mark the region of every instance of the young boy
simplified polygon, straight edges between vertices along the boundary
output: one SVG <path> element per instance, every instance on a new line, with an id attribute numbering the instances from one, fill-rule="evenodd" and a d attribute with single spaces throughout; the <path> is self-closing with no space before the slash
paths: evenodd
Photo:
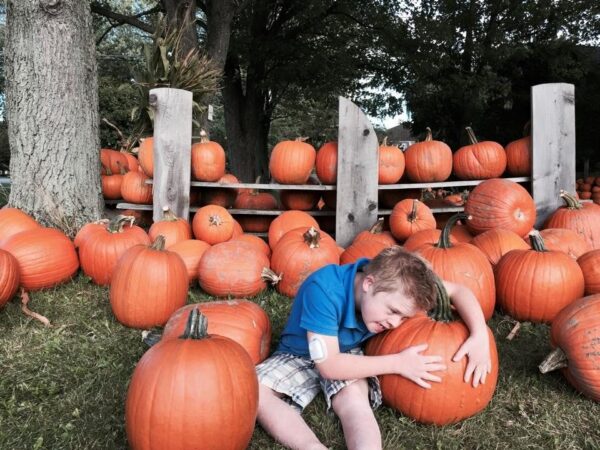
<path id="1" fill-rule="evenodd" d="M 360 349 L 364 341 L 375 334 L 401 325 L 404 319 L 429 310 L 435 305 L 435 277 L 427 263 L 419 257 L 396 246 L 384 250 L 372 260 L 362 259 L 344 266 L 330 265 L 318 270 L 308 277 L 299 289 L 276 352 L 256 368 L 260 383 L 258 421 L 267 432 L 284 446 L 296 449 L 326 449 L 298 413 L 322 390 L 329 405 L 340 419 L 348 449 L 380 449 L 382 445 L 380 431 L 373 412 L 381 403 L 381 393 L 376 376 L 383 374 L 399 374 L 426 388 L 431 388 L 430 382 L 438 382 L 442 379 L 431 372 L 445 370 L 441 357 L 421 354 L 427 349 L 427 343 L 410 347 L 397 354 L 381 356 L 365 356 Z M 484 381 L 491 368 L 487 330 L 482 311 L 475 297 L 467 287 L 443 281 L 448 293 L 459 314 L 470 330 L 470 336 L 452 358 L 456 362 L 466 355 L 469 359 L 464 379 L 476 386 Z"/>

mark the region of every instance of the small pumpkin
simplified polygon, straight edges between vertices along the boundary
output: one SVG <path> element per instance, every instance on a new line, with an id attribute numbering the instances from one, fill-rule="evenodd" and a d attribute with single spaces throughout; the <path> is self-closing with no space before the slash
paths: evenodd
<path id="1" fill-rule="evenodd" d="M 152 185 L 145 183 L 149 178 L 142 172 L 135 172 L 131 171 L 123 175 L 121 186 L 121 197 L 127 202 L 138 204 L 151 204 L 153 199 L 152 190 Z"/>
<path id="2" fill-rule="evenodd" d="M 328 185 L 336 184 L 337 178 L 338 148 L 337 142 L 333 141 L 331 142 L 327 142 L 320 147 L 317 153 L 315 167 L 317 176 L 322 183 Z"/>
<path id="3" fill-rule="evenodd" d="M 398 182 L 404 173 L 405 167 L 405 158 L 403 152 L 397 146 L 387 145 L 387 136 L 379 147 L 378 168 L 378 184 L 393 184 Z"/>
<path id="4" fill-rule="evenodd" d="M 213 182 L 217 181 L 225 175 L 226 154 L 223 148 L 219 143 L 209 140 L 206 132 L 201 129 L 200 136 L 200 142 L 193 144 L 191 148 L 191 169 L 193 178 L 199 181 Z"/>
<path id="5" fill-rule="evenodd" d="M 482 233 L 473 238 L 471 244 L 475 245 L 487 258 L 494 269 L 501 257 L 510 251 L 518 249 L 525 250 L 530 248 L 528 244 L 518 235 L 512 231 L 499 228 L 493 228 Z"/>
<path id="6" fill-rule="evenodd" d="M 438 182 L 447 180 L 451 174 L 453 157 L 450 147 L 442 141 L 432 140 L 432 130 L 428 126 L 426 129 L 427 133 L 424 141 L 415 143 L 409 146 L 404 153 L 406 166 L 406 174 L 411 181 L 418 182 Z"/>
<path id="7" fill-rule="evenodd" d="M 138 153 L 138 159 L 139 165 L 143 172 L 147 177 L 152 178 L 153 176 L 153 170 L 154 166 L 153 161 L 154 160 L 153 155 L 153 137 L 148 137 L 140 140 L 140 143 Z"/>
<path id="8" fill-rule="evenodd" d="M 405 199 L 397 203 L 393 209 L 389 219 L 389 224 L 392 235 L 399 241 L 404 241 L 410 236 L 418 231 L 426 229 L 436 229 L 436 223 L 435 218 L 430 208 L 422 202 L 415 199 Z"/>
<path id="9" fill-rule="evenodd" d="M 195 238 L 206 242 L 211 245 L 227 241 L 232 237 L 234 229 L 233 218 L 225 208 L 217 205 L 208 205 L 198 209 L 193 218 L 192 227 Z"/>
<path id="10" fill-rule="evenodd" d="M 205 189 L 202 196 L 203 205 L 212 204 L 221 206 L 225 208 L 229 208 L 233 206 L 238 194 L 237 188 L 211 188 L 209 189 Z M 218 183 L 223 185 L 240 183 L 239 181 L 233 174 L 225 173 L 218 181 Z"/>
<path id="11" fill-rule="evenodd" d="M 172 212 L 168 206 L 164 206 L 162 219 L 152 224 L 148 232 L 148 235 L 153 242 L 159 234 L 165 236 L 165 248 L 169 248 L 173 245 L 181 241 L 191 239 L 192 237 L 192 230 L 190 224 L 186 219 L 178 217 Z"/>
<path id="12" fill-rule="evenodd" d="M 465 127 L 471 144 L 459 148 L 453 155 L 453 171 L 458 179 L 465 180 L 490 179 L 500 177 L 506 169 L 507 160 L 505 150 L 499 143 L 491 141 L 478 141 L 473 131 L 470 127 Z"/>
<path id="13" fill-rule="evenodd" d="M 510 175 L 517 177 L 531 175 L 532 139 L 530 135 L 511 142 L 506 145 L 505 150 L 507 161 L 507 170 Z"/>

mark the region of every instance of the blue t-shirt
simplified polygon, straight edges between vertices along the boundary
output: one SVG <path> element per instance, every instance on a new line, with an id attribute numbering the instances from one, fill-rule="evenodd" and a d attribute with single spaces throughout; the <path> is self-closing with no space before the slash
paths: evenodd
<path id="1" fill-rule="evenodd" d="M 369 332 L 360 315 L 355 308 L 354 281 L 357 271 L 370 260 L 363 258 L 352 264 L 342 265 L 328 265 L 314 272 L 302 284 L 295 298 L 290 315 L 282 333 L 279 345 L 276 352 L 283 352 L 309 358 L 307 331 L 325 335 L 338 337 L 341 352 L 345 352 L 358 346 L 375 333 Z"/>

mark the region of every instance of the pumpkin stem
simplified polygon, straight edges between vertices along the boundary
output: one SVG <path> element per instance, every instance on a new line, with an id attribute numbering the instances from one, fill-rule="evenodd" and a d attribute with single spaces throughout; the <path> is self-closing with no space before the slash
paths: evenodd
<path id="1" fill-rule="evenodd" d="M 413 199 L 412 209 L 410 213 L 407 218 L 408 221 L 411 222 L 415 222 L 417 219 L 417 205 L 418 201 L 417 199 Z"/>
<path id="2" fill-rule="evenodd" d="M 436 298 L 437 300 L 437 304 L 430 314 L 430 316 L 436 321 L 445 322 L 449 322 L 453 320 L 452 312 L 450 304 L 450 299 L 441 279 L 434 273 L 437 294 Z"/>
<path id="3" fill-rule="evenodd" d="M 572 210 L 575 209 L 581 209 L 583 208 L 583 204 L 572 194 L 564 190 L 560 190 L 560 197 L 565 201 L 567 208 Z"/>
<path id="4" fill-rule="evenodd" d="M 265 281 L 270 283 L 274 286 L 280 282 L 283 278 L 283 274 L 281 274 L 277 275 L 274 271 L 269 268 L 265 267 L 263 267 L 261 274 L 261 278 Z"/>
<path id="5" fill-rule="evenodd" d="M 310 227 L 303 235 L 304 241 L 307 245 L 308 243 L 309 248 L 319 248 L 319 242 L 321 238 L 320 234 L 314 227 Z"/>
<path id="6" fill-rule="evenodd" d="M 133 216 L 118 215 L 108 223 L 107 231 L 111 233 L 122 233 L 124 225 L 129 222 L 129 226 L 132 226 L 136 218 Z"/>
<path id="7" fill-rule="evenodd" d="M 196 306 L 190 313 L 187 320 L 186 327 L 183 334 L 178 338 L 183 339 L 192 339 L 199 340 L 208 337 L 208 333 L 207 331 L 208 325 L 208 321 L 207 317 L 200 312 Z"/>
<path id="8" fill-rule="evenodd" d="M 565 353 L 561 348 L 557 347 L 543 360 L 538 367 L 541 373 L 544 374 L 554 370 L 568 367 L 568 359 Z"/>
<path id="9" fill-rule="evenodd" d="M 385 136 L 381 144 L 379 145 L 382 146 L 387 146 L 387 142 L 388 136 Z"/>
<path id="10" fill-rule="evenodd" d="M 121 163 L 120 161 L 116 161 L 117 166 L 118 164 L 120 175 L 125 175 L 128 171 Z"/>
<path id="11" fill-rule="evenodd" d="M 545 246 L 544 240 L 543 239 L 539 231 L 537 230 L 533 230 L 528 234 L 530 239 L 532 249 L 538 252 L 547 252 L 548 250 Z"/>
<path id="12" fill-rule="evenodd" d="M 384 217 L 380 217 L 368 231 L 372 234 L 381 234 L 383 230 L 384 221 Z"/>
<path id="13" fill-rule="evenodd" d="M 222 225 L 223 221 L 221 217 L 218 215 L 217 214 L 209 216 L 209 226 L 218 226 Z"/>
<path id="14" fill-rule="evenodd" d="M 171 222 L 179 220 L 178 219 L 178 217 L 170 210 L 169 206 L 164 206 L 163 209 L 163 221 L 167 221 Z"/>
<path id="15" fill-rule="evenodd" d="M 464 213 L 459 212 L 450 217 L 447 222 L 443 229 L 438 242 L 436 245 L 437 248 L 447 249 L 453 247 L 450 241 L 450 237 L 451 231 L 455 224 L 460 220 L 467 220 L 472 217 Z"/>
<path id="16" fill-rule="evenodd" d="M 310 139 L 311 138 L 307 136 L 305 137 L 297 137 L 295 140 L 295 141 L 304 142 Z"/>
<path id="17" fill-rule="evenodd" d="M 425 141 L 432 141 L 432 131 L 430 127 L 426 127 L 426 136 L 424 140 Z"/>
<path id="18" fill-rule="evenodd" d="M 107 176 L 112 176 L 113 174 L 113 173 L 110 167 L 110 164 L 105 167 L 106 175 Z"/>
<path id="19" fill-rule="evenodd" d="M 165 242 L 165 236 L 163 235 L 158 235 L 153 243 L 150 247 L 151 249 L 155 250 L 160 251 L 164 250 Z"/>
<path id="20" fill-rule="evenodd" d="M 200 143 L 208 143 L 209 141 L 208 135 L 204 129 L 203 128 L 200 132 Z"/>
<path id="21" fill-rule="evenodd" d="M 466 127 L 465 129 L 467 132 L 471 144 L 475 144 L 479 142 L 478 141 L 471 127 Z"/>

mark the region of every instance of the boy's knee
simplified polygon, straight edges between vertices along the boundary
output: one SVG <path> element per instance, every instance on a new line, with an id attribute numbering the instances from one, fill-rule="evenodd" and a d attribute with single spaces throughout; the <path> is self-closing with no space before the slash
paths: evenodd
<path id="1" fill-rule="evenodd" d="M 337 413 L 337 409 L 344 409 L 350 407 L 356 407 L 365 406 L 370 409 L 368 394 L 368 383 L 366 379 L 360 379 L 342 388 L 332 399 L 332 406 Z"/>

